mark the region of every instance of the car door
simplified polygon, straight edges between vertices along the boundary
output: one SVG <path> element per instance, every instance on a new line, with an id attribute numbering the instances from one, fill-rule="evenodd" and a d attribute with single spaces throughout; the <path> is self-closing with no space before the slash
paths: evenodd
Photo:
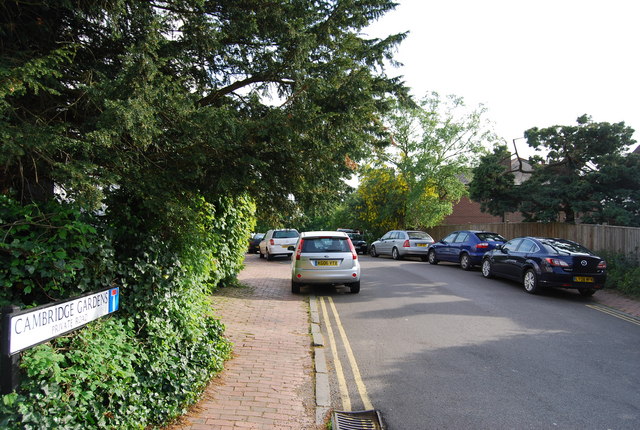
<path id="1" fill-rule="evenodd" d="M 458 262 L 460 259 L 460 254 L 463 248 L 464 244 L 468 241 L 469 237 L 469 232 L 459 232 L 450 245 L 450 252 L 451 260 L 449 261 Z"/>
<path id="2" fill-rule="evenodd" d="M 536 243 L 529 239 L 524 239 L 520 244 L 517 249 L 512 255 L 514 262 L 513 267 L 513 271 L 510 276 L 514 278 L 521 278 L 524 272 L 524 268 L 527 262 L 529 254 L 536 253 L 539 249 Z"/>
<path id="3" fill-rule="evenodd" d="M 391 247 L 392 241 L 392 237 L 395 236 L 396 231 L 391 231 L 389 232 L 388 232 L 381 238 L 379 243 L 377 247 L 377 253 L 380 254 L 390 254 L 391 250 L 390 245 Z"/>
<path id="4" fill-rule="evenodd" d="M 444 238 L 440 241 L 438 246 L 436 249 L 436 255 L 439 260 L 449 261 L 453 261 L 453 254 L 452 245 L 459 232 L 455 232 L 451 233 Z"/>
<path id="5" fill-rule="evenodd" d="M 501 249 L 497 250 L 493 253 L 492 266 L 492 270 L 494 274 L 501 276 L 512 278 L 512 274 L 517 272 L 517 267 L 514 267 L 515 263 L 515 260 L 513 255 L 522 241 L 522 238 L 518 238 L 511 240 L 504 244 Z"/>

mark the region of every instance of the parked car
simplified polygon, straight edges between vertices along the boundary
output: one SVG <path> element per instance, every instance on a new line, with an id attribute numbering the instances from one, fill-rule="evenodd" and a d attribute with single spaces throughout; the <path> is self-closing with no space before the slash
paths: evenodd
<path id="1" fill-rule="evenodd" d="M 432 237 L 425 232 L 409 230 L 393 230 L 388 232 L 381 238 L 371 244 L 369 252 L 372 257 L 377 257 L 384 254 L 391 255 L 393 259 L 398 260 L 408 256 L 420 257 L 423 261 L 427 261 L 428 248 L 434 241 Z"/>
<path id="2" fill-rule="evenodd" d="M 552 238 L 520 237 L 511 240 L 489 252 L 483 257 L 482 266 L 482 274 L 486 279 L 495 276 L 507 278 L 523 283 L 525 290 L 529 293 L 534 294 L 544 287 L 557 287 L 575 289 L 583 296 L 591 296 L 598 290 L 603 288 L 606 280 L 606 261 L 578 243 L 567 240 Z"/>
<path id="3" fill-rule="evenodd" d="M 446 261 L 455 263 L 459 263 L 461 268 L 465 270 L 469 270 L 474 266 L 482 264 L 482 259 L 485 253 L 492 250 L 498 245 L 505 243 L 507 240 L 497 233 L 482 231 L 464 230 L 462 231 L 454 231 L 441 240 L 431 245 L 428 252 L 428 260 L 430 264 L 436 264 L 440 261 Z"/>
<path id="4" fill-rule="evenodd" d="M 355 232 L 346 232 L 349 237 L 355 248 L 357 253 L 366 254 L 368 253 L 368 244 L 362 234 Z"/>
<path id="5" fill-rule="evenodd" d="M 248 251 L 248 253 L 258 253 L 259 251 L 259 245 L 265 235 L 265 233 L 254 233 L 249 240 Z"/>
<path id="6" fill-rule="evenodd" d="M 350 293 L 358 293 L 360 289 L 360 266 L 356 251 L 348 235 L 344 232 L 330 231 L 317 231 L 313 232 L 303 232 L 295 246 L 290 249 L 296 253 L 292 260 L 292 293 L 299 293 L 301 285 L 308 284 L 325 284 L 334 285 L 343 284 L 350 288 Z"/>
<path id="7" fill-rule="evenodd" d="M 284 256 L 289 257 L 292 255 L 293 251 L 288 248 L 296 244 L 300 233 L 295 229 L 276 229 L 267 231 L 267 232 L 259 245 L 260 258 L 265 258 L 270 261 L 277 256 Z"/>

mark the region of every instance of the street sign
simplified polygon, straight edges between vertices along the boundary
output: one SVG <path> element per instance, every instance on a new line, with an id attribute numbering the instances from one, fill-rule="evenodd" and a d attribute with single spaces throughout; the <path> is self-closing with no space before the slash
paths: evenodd
<path id="1" fill-rule="evenodd" d="M 116 287 L 61 302 L 45 305 L 11 314 L 10 320 L 9 343 L 9 354 L 12 355 L 30 347 L 67 333 L 87 324 L 101 317 L 117 311 L 119 307 L 119 288 Z"/>

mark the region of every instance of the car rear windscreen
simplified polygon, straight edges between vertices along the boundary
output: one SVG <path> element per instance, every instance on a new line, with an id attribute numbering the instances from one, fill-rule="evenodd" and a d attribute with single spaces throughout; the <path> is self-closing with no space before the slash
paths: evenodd
<path id="1" fill-rule="evenodd" d="M 297 238 L 300 234 L 296 231 L 276 231 L 272 234 L 274 239 L 279 238 Z"/>
<path id="2" fill-rule="evenodd" d="M 409 236 L 409 239 L 426 240 L 433 241 L 433 238 L 428 234 L 424 232 L 416 231 L 411 231 L 407 232 Z"/>
<path id="3" fill-rule="evenodd" d="M 318 238 L 305 238 L 303 245 L 302 252 L 305 253 L 324 252 L 328 253 L 335 252 L 350 252 L 350 247 L 347 238 L 323 237 Z"/>
<path id="4" fill-rule="evenodd" d="M 495 241 L 506 242 L 506 239 L 504 238 L 500 235 L 496 233 L 482 232 L 484 233 L 476 233 L 477 237 L 482 241 Z"/>

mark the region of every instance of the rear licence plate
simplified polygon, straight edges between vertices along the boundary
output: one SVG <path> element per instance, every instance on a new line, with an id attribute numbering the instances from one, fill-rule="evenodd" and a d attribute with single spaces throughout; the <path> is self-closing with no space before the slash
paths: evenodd
<path id="1" fill-rule="evenodd" d="M 288 249 L 289 246 L 291 246 L 293 245 L 283 244 L 282 243 L 281 247 L 287 249 Z"/>
<path id="2" fill-rule="evenodd" d="M 594 282 L 594 278 L 592 277 L 583 277 L 575 276 L 573 279 L 574 282 L 581 282 L 588 283 L 592 283 Z"/>
<path id="3" fill-rule="evenodd" d="M 416 246 L 421 247 L 426 247 L 427 245 L 428 244 L 419 243 L 417 244 L 416 245 Z"/>
<path id="4" fill-rule="evenodd" d="M 316 266 L 338 266 L 338 261 L 336 260 L 317 260 L 316 262 Z"/>

